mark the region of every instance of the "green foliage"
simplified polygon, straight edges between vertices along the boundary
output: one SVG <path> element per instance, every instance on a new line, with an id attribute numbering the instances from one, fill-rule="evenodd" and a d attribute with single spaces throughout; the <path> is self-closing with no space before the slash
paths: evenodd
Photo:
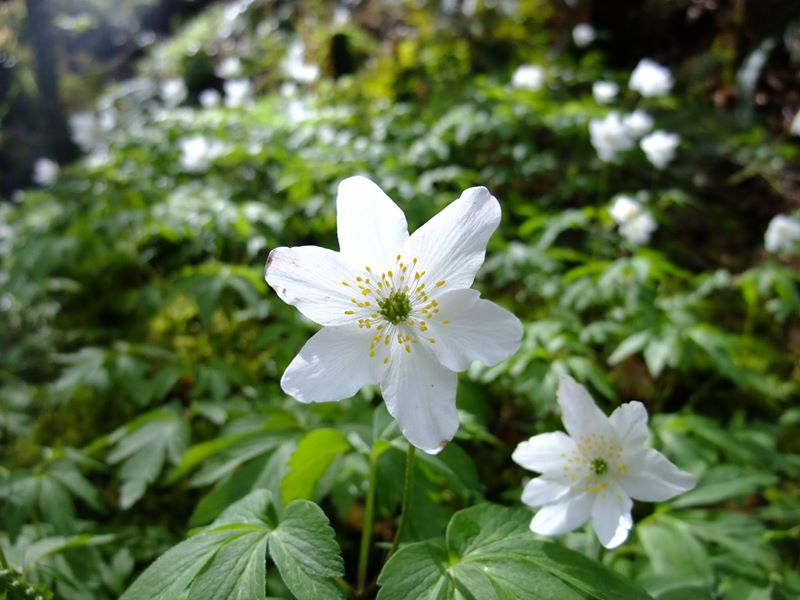
<path id="1" fill-rule="evenodd" d="M 530 512 L 523 510 L 483 504 L 456 513 L 448 524 L 444 544 L 437 540 L 411 544 L 404 547 L 388 561 L 378 581 L 381 587 L 378 600 L 473 598 L 521 599 L 547 598 L 580 599 L 585 594 L 601 600 L 643 600 L 650 598 L 644 591 L 612 571 L 606 569 L 582 555 L 555 544 L 536 540 L 529 532 Z"/>
<path id="2" fill-rule="evenodd" d="M 265 598 L 265 562 L 267 555 L 273 561 L 286 585 L 296 597 L 321 598 L 336 598 L 345 596 L 333 579 L 344 574 L 338 547 L 327 519 L 319 507 L 308 501 L 296 500 L 279 513 L 268 491 L 255 491 L 227 508 L 212 524 L 165 553 L 143 573 L 123 595 L 121 600 L 165 600 L 182 597 L 194 600 L 244 598 L 256 600 Z"/>
<path id="3" fill-rule="evenodd" d="M 497 597 L 644 597 L 637 584 L 658 600 L 701 598 L 794 598 L 800 594 L 798 531 L 800 463 L 799 361 L 800 281 L 796 253 L 766 253 L 762 236 L 772 215 L 791 211 L 798 148 L 758 104 L 738 112 L 717 104 L 730 94 L 717 52 L 742 36 L 720 37 L 710 51 L 671 65 L 677 82 L 671 97 L 643 98 L 623 89 L 612 109 L 627 112 L 639 107 L 683 140 L 673 164 L 656 171 L 637 147 L 610 163 L 599 161 L 588 132 L 590 120 L 608 114 L 590 95 L 594 80 L 627 81 L 630 69 L 615 66 L 600 44 L 584 51 L 571 47 L 570 30 L 579 18 L 560 2 L 517 2 L 519 13 L 509 17 L 502 2 L 477 2 L 475 15 L 444 15 L 439 2 L 379 3 L 335 24 L 330 3 L 305 2 L 302 16 L 258 0 L 210 7 L 177 36 L 151 47 L 135 79 L 108 88 L 96 109 L 114 125 L 100 130 L 86 158 L 64 168 L 54 187 L 26 190 L 20 204 L 0 206 L 0 545 L 13 571 L 64 598 L 341 597 L 354 576 L 371 467 L 378 483 L 367 598 L 380 574 L 380 597 Z M 339 403 L 304 405 L 284 396 L 279 377 L 314 328 L 266 287 L 262 269 L 270 248 L 311 244 L 336 249 L 335 196 L 339 180 L 358 173 L 369 175 L 403 208 L 413 231 L 470 185 L 487 185 L 502 204 L 503 216 L 475 285 L 524 321 L 520 352 L 494 368 L 474 364 L 458 383 L 459 434 L 439 455 L 417 455 L 410 509 L 399 550 L 380 571 L 396 531 L 407 445 L 373 388 Z M 508 458 L 519 441 L 560 427 L 554 397 L 562 373 L 586 384 L 608 413 L 622 402 L 642 400 L 650 411 L 654 445 L 698 478 L 698 488 L 666 505 L 636 504 L 631 539 L 599 560 L 592 536 L 579 531 L 545 544 L 527 531 L 529 512 L 480 503 L 518 504 L 523 474 Z M 258 95 L 250 105 L 200 108 L 198 92 L 222 85 L 213 68 L 235 55 Z M 634 245 L 621 235 L 608 210 L 619 193 L 631 195 L 650 210 L 658 226 L 648 244 Z M 293 82 L 283 66 L 291 44 L 303 38 L 306 61 L 323 68 L 317 83 Z M 511 72 L 523 62 L 544 66 L 547 84 L 537 91 L 510 86 Z M 199 167 L 186 160 L 183 143 L 199 136 L 219 146 Z M 189 90 L 183 105 L 166 107 L 159 85 L 182 76 Z M 342 35 L 352 51 L 352 73 L 333 73 L 334 36 Z"/>

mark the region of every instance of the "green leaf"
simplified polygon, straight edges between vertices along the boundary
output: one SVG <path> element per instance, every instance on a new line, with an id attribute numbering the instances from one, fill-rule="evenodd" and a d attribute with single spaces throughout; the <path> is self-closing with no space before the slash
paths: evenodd
<path id="1" fill-rule="evenodd" d="M 630 336 L 621 342 L 608 359 L 608 363 L 612 365 L 616 365 L 631 355 L 640 351 L 646 346 L 650 338 L 650 331 L 641 331 Z"/>
<path id="2" fill-rule="evenodd" d="M 473 600 L 527 600 L 542 599 L 577 600 L 583 598 L 584 593 L 601 600 L 645 600 L 650 598 L 641 588 L 584 556 L 557 544 L 538 540 L 529 530 L 530 513 L 526 510 L 486 504 L 469 508 L 455 514 L 448 525 L 445 543 L 436 540 L 414 543 L 402 548 L 387 562 L 378 580 L 380 587 L 378 600 L 404 600 L 411 598 L 422 600 L 468 599 Z"/>
<path id="3" fill-rule="evenodd" d="M 734 465 L 721 465 L 708 470 L 699 481 L 697 487 L 678 498 L 673 504 L 676 507 L 687 507 L 711 504 L 734 498 L 738 498 L 756 493 L 762 488 L 777 483 L 778 477 L 774 474 L 754 469 L 741 467 Z"/>
<path id="4" fill-rule="evenodd" d="M 189 600 L 258 600 L 266 598 L 265 585 L 267 549 L 288 588 L 299 598 L 343 598 L 344 594 L 332 578 L 343 575 L 343 565 L 333 533 L 322 510 L 313 503 L 301 500 L 294 502 L 280 516 L 268 490 L 256 490 L 224 511 L 216 521 L 193 536 L 169 550 L 146 569 L 125 593 L 120 600 L 174 600 L 178 598 Z"/>
<path id="5" fill-rule="evenodd" d="M 322 599 L 344 597 L 344 594 L 332 578 L 344 575 L 344 570 L 334 533 L 321 509 L 310 501 L 298 500 L 288 506 L 278 527 L 269 538 L 269 547 L 270 555 L 277 567 L 283 580 L 297 598 Z"/>
<path id="6" fill-rule="evenodd" d="M 147 413 L 126 427 L 122 436 L 108 457 L 109 463 L 121 463 L 120 476 L 122 483 L 119 502 L 121 508 L 127 509 L 134 505 L 144 494 L 148 485 L 155 481 L 167 461 L 176 464 L 180 459 L 188 443 L 189 431 L 185 420 L 175 410 L 158 410 Z"/>
<path id="7" fill-rule="evenodd" d="M 303 438 L 289 460 L 289 470 L 281 482 L 281 495 L 285 505 L 296 499 L 313 499 L 316 484 L 328 469 L 336 457 L 348 450 L 350 446 L 345 435 L 338 430 L 330 429 L 316 429 Z"/>
<path id="8" fill-rule="evenodd" d="M 712 575 L 711 564 L 704 548 L 691 533 L 686 525 L 666 515 L 658 515 L 639 524 L 637 532 L 647 555 L 654 573 L 679 578 L 683 581 L 704 583 L 710 580 Z"/>

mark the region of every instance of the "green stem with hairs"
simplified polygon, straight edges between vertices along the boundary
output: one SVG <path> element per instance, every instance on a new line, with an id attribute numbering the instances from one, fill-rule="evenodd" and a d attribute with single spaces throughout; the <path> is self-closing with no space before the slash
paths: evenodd
<path id="1" fill-rule="evenodd" d="M 377 455 L 373 449 L 370 453 L 369 460 L 369 476 L 363 525 L 359 554 L 359 560 L 357 574 L 357 597 L 361 598 L 364 594 L 371 542 L 374 514 L 376 487 L 377 461 Z"/>
<path id="2" fill-rule="evenodd" d="M 415 455 L 416 448 L 409 442 L 406 465 L 405 479 L 400 518 L 395 536 L 390 553 L 390 556 L 394 554 L 398 547 L 407 518 L 413 486 Z"/>

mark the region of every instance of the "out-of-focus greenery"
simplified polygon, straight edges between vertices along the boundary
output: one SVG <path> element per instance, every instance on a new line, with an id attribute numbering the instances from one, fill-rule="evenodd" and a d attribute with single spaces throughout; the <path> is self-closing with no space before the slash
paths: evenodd
<path id="1" fill-rule="evenodd" d="M 413 231 L 470 185 L 486 185 L 500 199 L 504 216 L 476 285 L 520 317 L 526 329 L 520 352 L 496 368 L 476 366 L 460 379 L 458 404 L 462 425 L 455 440 L 439 456 L 419 456 L 407 541 L 427 541 L 433 554 L 446 548 L 459 557 L 458 530 L 471 514 L 487 527 L 524 522 L 517 508 L 456 512 L 484 501 L 518 505 L 523 471 L 508 458 L 516 443 L 534 434 L 561 428 L 553 397 L 559 375 L 569 373 L 589 387 L 608 412 L 623 401 L 642 400 L 650 411 L 655 445 L 700 479 L 696 489 L 668 504 L 635 506 L 632 538 L 600 560 L 659 599 L 790 599 L 799 595 L 798 544 L 800 513 L 800 276 L 797 252 L 771 255 L 763 249 L 763 233 L 773 215 L 797 209 L 799 146 L 751 103 L 757 91 L 740 91 L 739 109 L 717 106 L 713 86 L 730 57 L 715 47 L 673 67 L 676 84 L 671 96 L 645 99 L 626 89 L 630 69 L 609 67 L 599 46 L 575 49 L 569 33 L 582 16 L 558 2 L 478 2 L 472 14 L 444 11 L 438 3 L 370 3 L 346 17 L 327 3 L 308 2 L 299 17 L 285 4 L 242 0 L 213 7 L 148 55 L 139 77 L 108 89 L 99 101 L 85 159 L 64 168 L 53 187 L 26 190 L 18 205 L 0 205 L 0 453 L 0 547 L 10 567 L 65 598 L 117 598 L 157 556 L 165 562 L 128 592 L 129 597 L 178 597 L 195 580 L 188 597 L 234 597 L 255 580 L 273 597 L 323 598 L 340 593 L 332 577 L 354 582 L 369 463 L 377 460 L 377 517 L 371 579 L 376 580 L 395 527 L 406 447 L 373 388 L 334 405 L 301 405 L 283 394 L 277 381 L 314 327 L 268 289 L 261 274 L 269 248 L 310 244 L 336 248 L 334 195 L 339 180 L 358 173 L 370 176 L 404 209 Z M 683 139 L 674 162 L 656 170 L 637 147 L 609 164 L 599 160 L 588 137 L 590 119 L 637 107 Z M 649 244 L 635 246 L 621 237 L 608 211 L 615 194 L 637 195 L 659 224 Z M 199 107 L 199 92 L 225 88 L 216 70 L 225 57 L 237 57 L 257 97 L 238 106 Z M 547 83 L 538 91 L 510 86 L 513 69 L 525 62 L 543 66 Z M 315 572 L 281 551 L 306 534 L 319 541 Z M 399 556 L 381 577 L 382 595 L 399 598 L 408 581 Z M 319 66 L 321 77 L 297 80 L 285 60 L 300 39 L 306 62 Z M 535 579 L 598 597 L 602 589 L 579 586 L 551 564 Z M 601 79 L 619 82 L 621 95 L 608 107 L 594 101 L 590 84 Z M 568 547 L 596 560 L 599 550 L 590 531 L 564 536 Z M 218 596 L 203 590 L 209 571 L 237 575 Z M 235 538 L 255 562 L 233 567 L 222 551 Z M 163 82 L 182 79 L 187 97 L 168 107 Z M 782 37 L 770 52 L 784 52 Z"/>

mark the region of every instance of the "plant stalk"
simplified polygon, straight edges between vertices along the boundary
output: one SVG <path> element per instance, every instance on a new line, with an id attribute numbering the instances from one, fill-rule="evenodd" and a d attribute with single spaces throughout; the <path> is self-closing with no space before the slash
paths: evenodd
<path id="1" fill-rule="evenodd" d="M 415 453 L 416 449 L 413 445 L 409 443 L 406 464 L 405 481 L 401 509 L 401 514 L 396 533 L 389 556 L 393 555 L 399 546 L 399 542 L 403 532 L 406 521 L 410 503 L 413 486 L 414 473 Z"/>
<path id="2" fill-rule="evenodd" d="M 369 558 L 373 525 L 376 487 L 377 457 L 373 449 L 369 458 L 369 473 L 368 486 L 359 555 L 359 560 L 357 574 L 357 597 L 361 598 L 364 594 Z"/>

